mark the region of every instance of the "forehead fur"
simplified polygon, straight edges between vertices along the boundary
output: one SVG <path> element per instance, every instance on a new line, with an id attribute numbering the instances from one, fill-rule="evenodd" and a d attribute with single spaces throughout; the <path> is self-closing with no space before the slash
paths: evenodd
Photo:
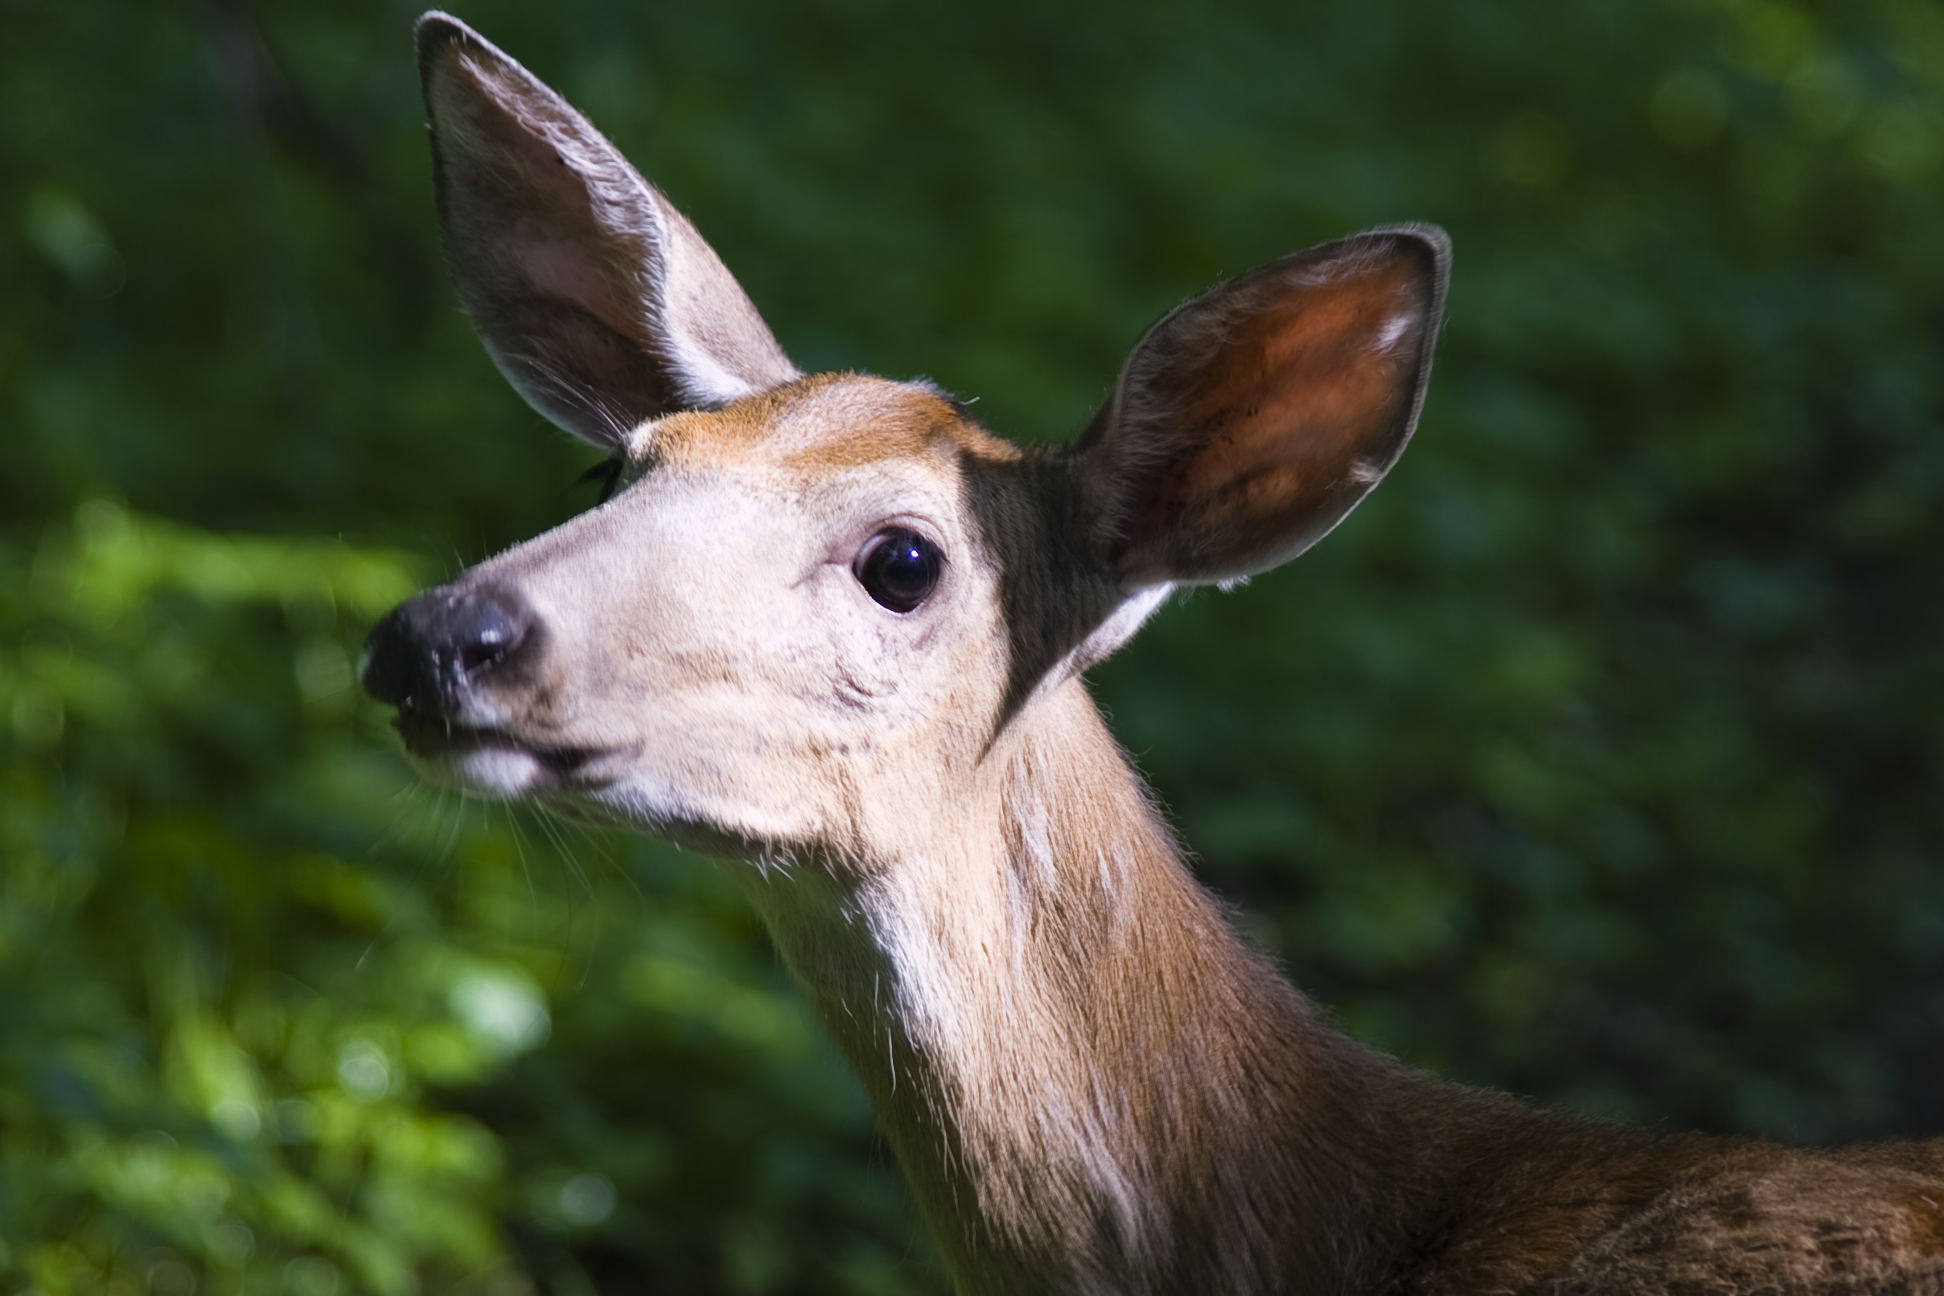
<path id="1" fill-rule="evenodd" d="M 788 470 L 834 472 L 879 462 L 969 455 L 990 460 L 1017 460 L 1020 450 L 964 419 L 950 401 L 930 386 L 849 373 L 808 377 L 738 401 L 718 411 L 688 411 L 647 423 L 637 432 L 633 454 L 675 467 L 774 467 Z"/>

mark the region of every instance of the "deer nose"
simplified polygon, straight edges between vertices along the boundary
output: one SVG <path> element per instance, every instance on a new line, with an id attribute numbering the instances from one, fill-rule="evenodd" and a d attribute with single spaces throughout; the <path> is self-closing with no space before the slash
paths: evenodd
<path id="1" fill-rule="evenodd" d="M 508 670 L 534 642 L 536 619 L 522 599 L 506 590 L 444 587 L 426 592 L 397 607 L 373 629 L 366 643 L 360 673 L 364 689 L 375 698 L 407 711 L 449 720 L 461 718 L 466 698 L 487 675 Z"/>

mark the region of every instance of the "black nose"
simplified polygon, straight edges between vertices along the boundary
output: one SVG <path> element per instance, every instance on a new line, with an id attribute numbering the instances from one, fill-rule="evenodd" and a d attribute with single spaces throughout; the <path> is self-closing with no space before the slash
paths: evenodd
<path id="1" fill-rule="evenodd" d="M 458 717 L 465 696 L 488 674 L 508 675 L 533 652 L 537 621 L 523 600 L 505 589 L 446 587 L 426 592 L 396 608 L 376 626 L 367 640 L 361 674 L 364 689 L 374 697 L 410 712 L 447 719 Z"/>

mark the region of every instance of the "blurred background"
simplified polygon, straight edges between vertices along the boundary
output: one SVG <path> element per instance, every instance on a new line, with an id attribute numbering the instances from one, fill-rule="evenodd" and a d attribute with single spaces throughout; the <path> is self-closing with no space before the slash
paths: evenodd
<path id="1" fill-rule="evenodd" d="M 704 229 L 801 365 L 936 378 L 1003 435 L 1057 442 L 1082 426 L 1139 330 L 1182 297 L 1281 252 L 1381 221 L 1442 222 L 1458 249 L 1445 338 L 1417 442 L 1382 490 L 1311 556 L 1240 591 L 1182 599 L 1095 679 L 1117 729 L 1254 935 L 1355 1034 L 1447 1074 L 1623 1120 L 1814 1141 L 1944 1133 L 1944 8 L 1932 0 L 1277 0 L 1208 4 L 478 0 L 456 10 L 586 110 Z M 518 403 L 476 345 L 439 264 L 407 5 L 330 0 L 0 4 L 0 1283 L 43 1295 L 941 1292 L 942 1279 L 856 1086 L 796 1000 L 753 920 L 705 859 L 419 788 L 351 673 L 362 634 L 395 599 L 593 503 L 575 478 L 595 460 Z"/>

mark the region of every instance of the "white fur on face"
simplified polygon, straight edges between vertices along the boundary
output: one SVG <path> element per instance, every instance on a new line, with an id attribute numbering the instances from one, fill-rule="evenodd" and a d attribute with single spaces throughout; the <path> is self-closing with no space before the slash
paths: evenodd
<path id="1" fill-rule="evenodd" d="M 450 779 L 461 786 L 496 799 L 517 799 L 541 787 L 546 777 L 544 766 L 533 753 L 514 747 L 481 746 L 452 757 L 449 772 Z"/>
<path id="2" fill-rule="evenodd" d="M 505 796 L 569 790 L 649 830 L 745 843 L 745 850 L 834 845 L 863 855 L 861 789 L 880 784 L 879 767 L 905 764 L 935 781 L 937 730 L 974 713 L 941 701 L 992 680 L 991 647 L 999 639 L 994 591 L 950 488 L 949 465 L 892 463 L 838 473 L 814 484 L 791 483 L 776 473 L 720 467 L 656 469 L 612 502 L 482 566 L 473 579 L 516 587 L 548 634 L 544 683 L 485 703 L 509 714 L 500 729 L 522 745 L 593 753 L 570 787 L 549 788 L 539 761 L 520 765 L 516 749 L 470 752 L 450 773 L 479 790 Z M 902 616 L 875 603 L 851 571 L 858 549 L 887 526 L 909 527 L 931 537 L 947 555 L 944 576 L 926 604 Z"/>

